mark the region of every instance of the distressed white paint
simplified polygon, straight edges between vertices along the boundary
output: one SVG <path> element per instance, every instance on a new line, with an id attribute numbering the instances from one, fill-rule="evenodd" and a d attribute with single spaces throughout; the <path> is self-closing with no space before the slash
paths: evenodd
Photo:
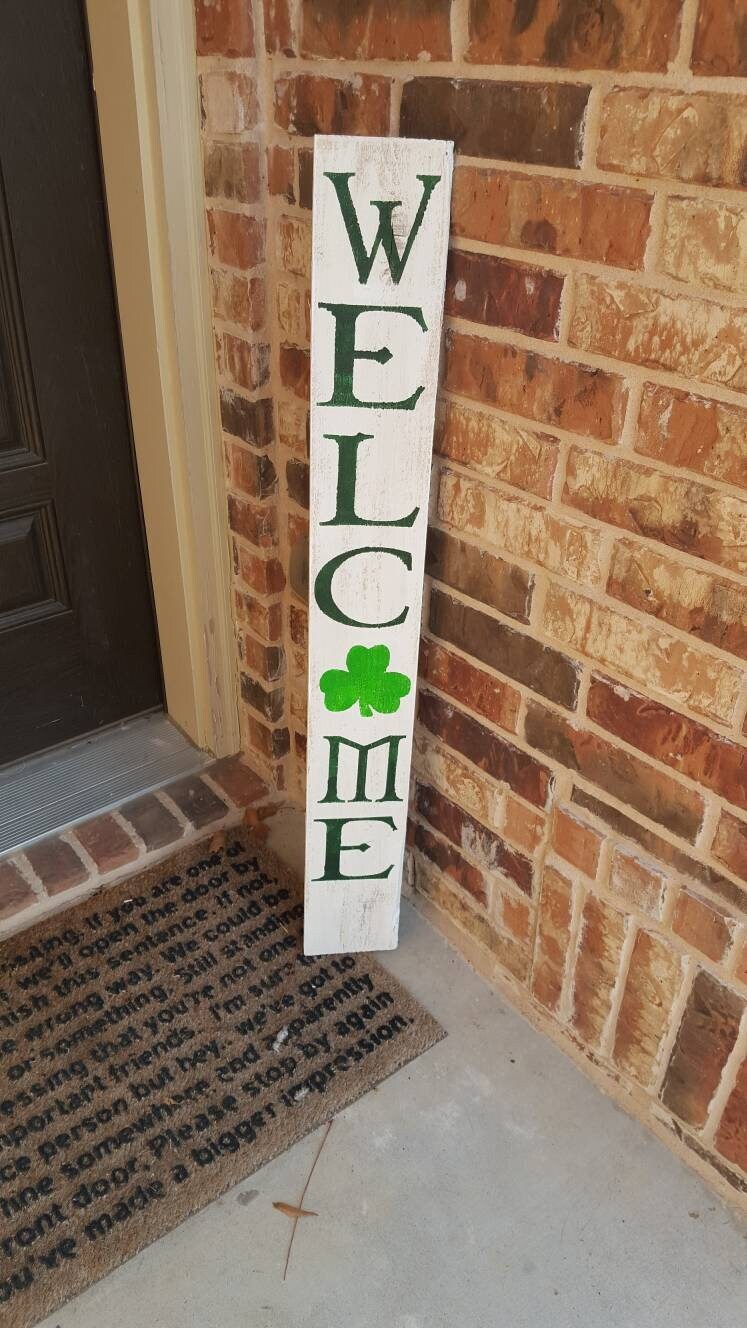
<path id="1" fill-rule="evenodd" d="M 316 137 L 314 159 L 312 309 L 310 615 L 306 854 L 305 950 L 309 955 L 396 947 L 414 714 L 430 465 L 441 331 L 451 188 L 452 144 L 439 141 L 332 137 Z M 390 650 L 389 670 L 407 675 L 412 685 L 396 713 L 363 715 L 358 704 L 337 713 L 327 710 L 319 681 L 328 669 L 345 670 L 350 647 L 382 645 Z M 411 307 L 421 310 L 425 331 L 410 317 L 383 311 L 360 314 L 356 329 L 356 348 L 374 350 L 387 346 L 393 357 L 386 364 L 356 359 L 352 392 L 363 402 L 399 401 L 424 388 L 412 410 L 321 404 L 333 397 L 336 320 L 322 303 Z M 399 200 L 392 215 L 395 241 L 401 255 L 425 191 L 417 175 L 438 176 L 400 279 L 396 284 L 381 246 L 365 284 L 360 279 L 335 188 L 325 172 L 353 172 L 349 187 L 366 250 L 370 254 L 380 221 L 372 200 Z M 354 801 L 357 753 L 341 748 L 338 803 L 322 803 L 328 784 L 331 734 L 367 745 L 389 735 L 404 735 L 397 750 L 396 801 Z M 340 449 L 324 435 L 371 434 L 359 449 L 354 510 L 369 520 L 396 520 L 420 508 L 412 527 L 323 525 L 335 515 Z M 339 624 L 320 609 L 314 590 L 320 570 L 336 555 L 369 546 L 403 551 L 413 560 L 410 571 L 398 557 L 382 552 L 357 556 L 340 567 L 333 580 L 336 604 L 359 622 L 383 622 L 408 609 L 402 625 L 372 629 Z M 339 869 L 350 876 L 391 869 L 385 879 L 324 880 L 327 828 L 318 818 L 390 815 L 395 829 L 381 823 L 346 824 L 341 842 L 370 845 L 366 851 L 342 850 Z M 373 751 L 369 769 L 369 797 L 380 798 L 384 792 L 387 748 Z"/>

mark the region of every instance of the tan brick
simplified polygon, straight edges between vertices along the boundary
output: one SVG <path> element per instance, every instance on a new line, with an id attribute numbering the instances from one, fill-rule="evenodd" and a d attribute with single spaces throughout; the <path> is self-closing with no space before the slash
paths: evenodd
<path id="1" fill-rule="evenodd" d="M 716 1136 L 716 1148 L 723 1157 L 739 1166 L 743 1171 L 747 1171 L 747 1061 L 743 1061 L 739 1069 L 734 1087 L 727 1101 Z"/>
<path id="2" fill-rule="evenodd" d="M 671 197 L 667 200 L 663 241 L 660 265 L 663 271 L 681 281 L 736 292 L 747 291 L 747 218 L 741 208 L 704 200 Z"/>
<path id="3" fill-rule="evenodd" d="M 604 838 L 599 832 L 579 819 L 564 808 L 556 806 L 553 812 L 551 844 L 555 852 L 566 861 L 591 878 L 596 876 L 601 848 Z"/>
<path id="4" fill-rule="evenodd" d="M 214 315 L 217 320 L 231 323 L 248 331 L 257 331 L 265 324 L 266 300 L 265 284 L 262 278 L 247 278 L 242 275 L 214 269 L 211 275 L 213 306 Z"/>
<path id="5" fill-rule="evenodd" d="M 487 899 L 487 890 L 484 876 L 475 866 L 467 862 L 454 847 L 419 823 L 415 824 L 412 842 L 419 852 L 425 855 L 443 874 L 447 876 L 462 890 L 484 905 Z"/>
<path id="6" fill-rule="evenodd" d="M 493 405 L 524 417 L 605 441 L 614 440 L 621 426 L 626 402 L 626 389 L 622 378 L 601 370 L 561 361 L 451 330 L 446 337 L 445 387 L 458 395 L 472 398 L 485 405 Z"/>
<path id="7" fill-rule="evenodd" d="M 276 225 L 277 252 L 280 263 L 286 272 L 309 279 L 311 274 L 311 228 L 310 223 L 293 218 L 281 217 Z"/>
<path id="8" fill-rule="evenodd" d="M 443 879 L 428 861 L 417 852 L 413 857 L 415 872 L 415 888 L 427 898 L 473 940 L 488 951 L 501 966 L 522 982 L 526 979 L 529 966 L 529 956 L 527 948 L 518 944 L 512 937 L 498 931 L 496 927 L 487 917 L 468 902 L 467 898 L 445 884 Z"/>
<path id="9" fill-rule="evenodd" d="M 364 60 L 377 59 L 402 60 L 449 60 L 451 55 L 450 18 L 450 0 L 360 0 L 353 5 L 348 0 L 303 0 L 301 50 L 302 55 L 324 57 L 336 60 Z"/>
<path id="10" fill-rule="evenodd" d="M 308 346 L 310 334 L 310 318 L 309 295 L 307 291 L 278 279 L 275 284 L 277 327 L 283 342 L 304 347 Z"/>
<path id="11" fill-rule="evenodd" d="M 736 75 L 747 76 L 747 46 L 743 6 L 739 3 L 723 4 L 721 0 L 700 0 L 691 66 L 695 73 L 707 75 Z"/>
<path id="12" fill-rule="evenodd" d="M 626 924 L 626 916 L 592 895 L 588 895 L 584 906 L 573 983 L 573 1002 L 572 1023 L 584 1042 L 598 1048 L 610 1011 L 613 992 L 618 974 Z"/>
<path id="13" fill-rule="evenodd" d="M 449 400 L 439 407 L 433 446 L 436 452 L 485 475 L 544 498 L 550 498 L 558 454 L 558 442 L 550 436 L 533 432 L 490 413 L 472 409 Z"/>
<path id="14" fill-rule="evenodd" d="M 747 410 L 657 385 L 647 385 L 644 390 L 639 416 L 635 447 L 638 452 L 728 483 L 747 488 L 747 449 L 743 446 L 747 425 Z"/>
<path id="15" fill-rule="evenodd" d="M 744 142 L 747 131 L 747 97 L 708 92 L 688 94 L 641 88 L 618 88 L 610 92 L 604 100 L 597 162 L 604 168 L 634 175 L 678 179 L 683 181 L 738 186 L 743 183 Z"/>
<path id="16" fill-rule="evenodd" d="M 488 3 L 484 0 L 469 0 L 469 43 L 466 59 L 482 63 L 556 66 L 573 69 L 665 70 L 676 52 L 679 29 L 680 0 L 629 0 L 623 5 L 566 4 L 561 0 L 540 0 L 526 7 L 505 3 Z"/>
<path id="17" fill-rule="evenodd" d="M 275 86 L 275 121 L 284 129 L 308 138 L 317 134 L 387 135 L 389 131 L 390 83 L 386 78 L 364 74 L 356 74 L 348 78 L 333 78 L 307 73 L 278 77 Z"/>
<path id="18" fill-rule="evenodd" d="M 588 585 L 597 585 L 601 578 L 599 533 L 580 524 L 557 516 L 538 503 L 500 491 L 490 489 L 482 484 L 444 469 L 441 476 L 438 494 L 438 515 L 441 520 L 458 529 L 481 537 L 491 545 Z"/>
<path id="19" fill-rule="evenodd" d="M 734 992 L 707 972 L 700 970 L 696 976 L 680 1026 L 661 1092 L 661 1098 L 665 1105 L 688 1124 L 699 1127 L 705 1123 L 710 1102 L 720 1081 L 722 1072 L 735 1043 L 745 1002 Z"/>
<path id="20" fill-rule="evenodd" d="M 613 855 L 610 877 L 610 890 L 624 903 L 640 909 L 655 918 L 661 918 L 665 898 L 667 883 L 667 875 L 656 865 L 644 860 L 627 850 L 617 847 Z"/>
<path id="21" fill-rule="evenodd" d="M 742 584 L 687 567 L 643 545 L 621 540 L 614 548 L 607 588 L 607 593 L 637 609 L 737 656 L 747 660 L 747 589 Z"/>
<path id="22" fill-rule="evenodd" d="M 455 171 L 452 201 L 452 230 L 455 235 L 495 244 L 608 263 L 629 269 L 641 268 L 649 229 L 650 196 L 633 190 L 610 187 L 458 164 Z"/>
<path id="23" fill-rule="evenodd" d="M 735 921 L 714 905 L 702 900 L 692 893 L 683 890 L 677 900 L 672 922 L 672 928 L 675 934 L 681 937 L 685 942 L 715 961 L 719 961 L 723 959 L 730 945 L 734 933 Z"/>
<path id="24" fill-rule="evenodd" d="M 699 712 L 723 720 L 730 719 L 739 694 L 740 680 L 739 671 L 679 640 L 586 598 L 576 592 L 553 584 L 548 589 L 544 612 L 544 628 L 549 636 L 590 659 L 603 664 L 646 687 L 655 688 L 674 700 Z"/>
<path id="25" fill-rule="evenodd" d="M 715 490 L 697 482 L 659 472 L 643 465 L 574 447 L 569 454 L 563 501 L 597 519 L 678 548 L 693 555 L 740 573 L 747 571 L 747 500 Z"/>
<path id="26" fill-rule="evenodd" d="M 538 925 L 531 979 L 531 991 L 536 1000 L 552 1012 L 557 1011 L 562 991 L 572 912 L 572 887 L 570 882 L 551 867 L 544 868 L 538 913 Z"/>
<path id="27" fill-rule="evenodd" d="M 570 344 L 581 349 L 676 373 L 743 391 L 747 388 L 747 314 L 715 303 L 594 277 L 579 274 L 576 284 L 574 312 L 569 333 Z"/>
<path id="28" fill-rule="evenodd" d="M 415 767 L 424 779 L 484 824 L 498 830 L 504 802 L 503 793 L 476 772 L 472 770 L 441 747 L 430 741 L 424 732 L 418 728 L 415 736 L 413 760 Z"/>
<path id="29" fill-rule="evenodd" d="M 633 947 L 623 996 L 616 1024 L 613 1058 L 617 1065 L 645 1088 L 650 1087 L 662 1043 L 668 1029 L 673 1004 L 682 980 L 681 959 L 664 938 L 641 930 L 637 933 Z"/>
<path id="30" fill-rule="evenodd" d="M 714 840 L 712 850 L 713 856 L 722 863 L 735 875 L 747 883 L 747 823 L 725 809 L 721 814 Z"/>
<path id="31" fill-rule="evenodd" d="M 541 813 L 532 810 L 508 793 L 506 797 L 503 833 L 509 840 L 530 854 L 537 849 L 545 833 L 546 819 Z"/>
<path id="32" fill-rule="evenodd" d="M 308 444 L 307 437 L 309 412 L 307 403 L 298 401 L 283 401 L 278 403 L 278 441 L 284 446 L 304 457 L 308 455 Z"/>
<path id="33" fill-rule="evenodd" d="M 202 74 L 200 78 L 200 90 L 203 127 L 208 134 L 238 134 L 253 128 L 257 120 L 258 107 L 255 81 L 244 74 L 234 71 L 219 70 Z"/>

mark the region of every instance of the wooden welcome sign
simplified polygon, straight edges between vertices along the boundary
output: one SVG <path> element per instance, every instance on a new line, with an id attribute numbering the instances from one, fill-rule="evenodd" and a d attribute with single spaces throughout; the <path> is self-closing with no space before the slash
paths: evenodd
<path id="1" fill-rule="evenodd" d="M 444 291 L 453 150 L 448 142 L 325 136 L 315 138 L 313 206 L 309 711 L 305 896 L 305 952 L 311 954 L 394 948 L 397 938 L 415 700 L 431 452 Z"/>

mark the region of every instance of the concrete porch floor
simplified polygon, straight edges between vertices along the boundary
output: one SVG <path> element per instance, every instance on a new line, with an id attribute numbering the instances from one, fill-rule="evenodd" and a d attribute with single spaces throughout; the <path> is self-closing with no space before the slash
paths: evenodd
<path id="1" fill-rule="evenodd" d="M 382 959 L 446 1026 L 449 1037 L 336 1118 L 304 1202 L 320 1216 L 299 1222 L 287 1282 L 281 1280 L 291 1222 L 271 1207 L 274 1200 L 297 1203 L 321 1136 L 320 1131 L 302 1141 L 45 1321 L 44 1328 L 251 1328 L 602 1328 L 732 1328 L 744 1321 L 746 1225 L 656 1140 L 610 1102 L 549 1042 L 493 993 L 412 907 L 404 903 L 400 949 Z"/>

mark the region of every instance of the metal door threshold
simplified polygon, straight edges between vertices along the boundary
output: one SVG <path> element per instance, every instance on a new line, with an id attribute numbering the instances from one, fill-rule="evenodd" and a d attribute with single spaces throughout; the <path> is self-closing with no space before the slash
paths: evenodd
<path id="1" fill-rule="evenodd" d="M 211 759 L 192 745 L 162 712 L 140 717 L 0 769 L 0 854 L 36 840 L 71 824 L 117 806 L 124 801 L 203 768 Z"/>

